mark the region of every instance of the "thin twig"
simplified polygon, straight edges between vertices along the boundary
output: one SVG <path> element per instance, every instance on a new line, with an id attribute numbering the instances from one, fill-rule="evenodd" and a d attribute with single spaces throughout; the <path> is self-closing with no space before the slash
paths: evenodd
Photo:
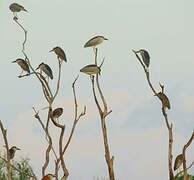
<path id="1" fill-rule="evenodd" d="M 184 145 L 182 155 L 183 153 L 183 164 L 184 176 L 184 180 L 186 180 L 187 175 L 186 160 L 186 151 L 187 149 L 191 144 L 194 139 L 194 132 L 193 132 L 190 138 L 186 144 Z"/>

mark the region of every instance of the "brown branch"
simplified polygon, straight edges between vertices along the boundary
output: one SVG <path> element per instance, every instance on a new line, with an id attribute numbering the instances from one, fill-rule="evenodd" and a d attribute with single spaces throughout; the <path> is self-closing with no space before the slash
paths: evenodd
<path id="1" fill-rule="evenodd" d="M 49 163 L 49 155 L 51 150 L 52 150 L 56 159 L 57 159 L 57 156 L 55 151 L 52 145 L 52 139 L 49 133 L 46 129 L 46 128 L 41 120 L 39 115 L 37 111 L 36 111 L 34 107 L 33 108 L 33 109 L 35 113 L 35 117 L 39 122 L 40 123 L 42 128 L 46 134 L 47 138 L 48 137 L 47 141 L 49 145 L 48 146 L 46 151 L 46 155 L 45 162 L 42 168 L 42 176 L 45 176 L 45 172 L 47 167 Z M 49 119 L 49 114 L 48 117 Z"/>
<path id="2" fill-rule="evenodd" d="M 60 86 L 61 72 L 61 66 L 62 64 L 60 60 L 58 59 L 59 72 L 58 77 L 57 86 L 56 91 L 53 97 L 52 101 L 54 101 L 54 100 L 56 97 L 59 91 Z"/>
<path id="3" fill-rule="evenodd" d="M 172 156 L 173 139 L 173 127 L 172 122 L 170 126 L 168 119 L 168 116 L 166 112 L 165 107 L 162 107 L 162 113 L 164 117 L 165 121 L 168 131 L 168 160 L 169 176 L 170 180 L 174 180 L 174 177 L 172 165 L 173 155 Z M 140 63 L 144 70 L 148 84 L 150 88 L 154 94 L 156 96 L 157 96 L 160 101 L 161 101 L 157 93 L 157 92 L 153 86 L 150 80 L 150 75 L 148 70 L 147 70 L 140 57 L 138 56 L 137 51 L 133 50 L 132 50 L 134 53 L 136 57 Z M 164 91 L 164 86 L 160 84 L 161 90 L 162 88 L 162 94 Z"/>
<path id="4" fill-rule="evenodd" d="M 22 171 L 16 167 L 14 165 L 10 164 L 11 167 L 20 173 L 24 174 L 29 177 L 34 178 L 34 180 L 37 180 L 37 178 L 33 172 L 31 173 L 33 174 L 30 174 L 24 171 Z M 1 158 L 5 163 L 9 162 L 7 160 L 0 156 L 0 160 Z"/>
<path id="5" fill-rule="evenodd" d="M 11 167 L 10 158 L 9 147 L 7 137 L 7 131 L 8 130 L 4 129 L 1 119 L 0 122 L 0 126 L 2 133 L 6 149 L 6 154 L 7 154 L 6 158 L 7 158 L 6 162 L 7 172 L 7 176 L 8 180 L 11 180 Z"/>
<path id="6" fill-rule="evenodd" d="M 187 176 L 186 160 L 186 151 L 187 149 L 191 144 L 194 139 L 194 132 L 193 132 L 188 142 L 184 145 L 182 155 L 183 153 L 183 164 L 184 176 L 184 180 L 186 180 Z"/>
<path id="7" fill-rule="evenodd" d="M 114 170 L 113 166 L 114 156 L 111 157 L 110 152 L 110 150 L 108 140 L 108 136 L 106 124 L 105 120 L 106 116 L 110 114 L 112 111 L 113 110 L 108 111 L 108 109 L 106 101 L 101 89 L 99 82 L 98 73 L 96 76 L 96 83 L 99 94 L 103 104 L 103 108 L 101 107 L 96 94 L 95 87 L 94 78 L 95 77 L 91 76 L 92 86 L 92 88 L 94 99 L 100 115 L 101 121 L 101 125 L 103 137 L 103 141 L 104 145 L 105 156 L 106 162 L 108 167 L 109 175 L 110 180 L 115 180 L 114 174 Z M 97 55 L 98 51 L 96 48 L 95 55 L 95 63 L 97 66 Z M 101 67 L 104 62 L 104 59 L 101 64 Z"/>

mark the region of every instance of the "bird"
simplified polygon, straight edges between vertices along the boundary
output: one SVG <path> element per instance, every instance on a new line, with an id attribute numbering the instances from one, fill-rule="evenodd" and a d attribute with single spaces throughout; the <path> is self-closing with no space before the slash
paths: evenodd
<path id="1" fill-rule="evenodd" d="M 57 119 L 58 121 L 58 119 L 63 113 L 63 108 L 55 108 L 57 109 L 53 110 L 51 115 L 54 120 Z"/>
<path id="2" fill-rule="evenodd" d="M 52 50 L 48 51 L 50 52 L 54 51 L 57 56 L 57 58 L 61 60 L 62 61 L 68 62 L 67 61 L 66 55 L 64 51 L 61 47 L 56 46 L 58 47 L 54 47 Z"/>
<path id="3" fill-rule="evenodd" d="M 148 52 L 149 51 L 143 50 L 145 49 L 140 49 L 140 50 L 136 52 L 140 53 L 141 56 L 143 61 L 147 68 L 149 67 L 150 63 L 150 56 Z"/>
<path id="4" fill-rule="evenodd" d="M 10 160 L 14 158 L 15 154 L 16 151 L 21 149 L 17 148 L 19 147 L 13 146 L 9 149 L 9 154 Z"/>
<path id="5" fill-rule="evenodd" d="M 52 174 L 48 174 L 46 175 L 41 179 L 44 180 L 51 180 L 56 176 Z"/>
<path id="6" fill-rule="evenodd" d="M 28 63 L 23 59 L 17 58 L 19 59 L 17 59 L 11 63 L 17 63 L 22 69 L 22 71 L 19 76 L 21 76 L 24 70 L 25 71 L 29 74 L 30 74 L 30 71 Z"/>
<path id="7" fill-rule="evenodd" d="M 101 75 L 100 74 L 101 70 L 99 66 L 98 68 L 98 66 L 94 64 L 89 64 L 91 65 L 87 65 L 80 70 L 80 72 L 90 75 L 97 74 Z"/>
<path id="8" fill-rule="evenodd" d="M 174 171 L 175 171 L 182 165 L 183 161 L 183 156 L 184 155 L 180 154 L 176 157 L 174 165 Z"/>
<path id="9" fill-rule="evenodd" d="M 49 79 L 53 79 L 53 74 L 52 69 L 49 67 L 50 66 L 42 62 L 40 65 L 39 63 L 39 65 L 36 69 L 36 70 L 40 69 L 40 73 L 42 73 L 42 71 L 49 77 L 51 78 Z"/>
<path id="10" fill-rule="evenodd" d="M 167 108 L 170 109 L 171 108 L 169 99 L 168 98 L 163 92 L 159 92 L 159 94 L 158 92 L 156 96 L 158 96 L 162 103 L 163 108 Z"/>
<path id="11" fill-rule="evenodd" d="M 96 36 L 90 39 L 90 40 L 85 43 L 84 48 L 89 47 L 93 47 L 93 49 L 95 49 L 97 45 L 101 44 L 104 40 L 109 40 L 103 36 Z"/>
<path id="12" fill-rule="evenodd" d="M 23 11 L 27 12 L 27 10 L 21 5 L 16 3 L 12 3 L 9 7 L 9 8 L 13 13 L 15 18 L 16 16 L 17 18 L 17 12 Z"/>

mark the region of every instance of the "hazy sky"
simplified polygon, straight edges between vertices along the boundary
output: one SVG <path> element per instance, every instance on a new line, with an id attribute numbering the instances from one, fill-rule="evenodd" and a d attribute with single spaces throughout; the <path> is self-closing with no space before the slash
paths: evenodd
<path id="1" fill-rule="evenodd" d="M 194 39 L 193 8 L 194 4 L 193 0 L 161 0 L 106 0 L 63 1 L 65 0 L 45 1 L 34 0 L 24 1 L 18 1 L 30 12 L 17 14 L 28 31 L 27 51 L 32 63 L 35 67 L 43 61 L 50 65 L 54 71 L 54 77 L 56 77 L 57 63 L 55 55 L 47 52 L 55 46 L 61 46 L 67 54 L 68 64 L 63 64 L 62 85 L 59 96 L 56 100 L 55 106 L 64 108 L 63 119 L 69 129 L 73 120 L 73 100 L 71 84 L 83 66 L 94 62 L 92 49 L 84 49 L 83 45 L 87 40 L 96 35 L 103 35 L 110 39 L 99 47 L 100 59 L 106 58 L 102 71 L 101 82 L 109 105 L 113 111 L 107 121 L 109 133 L 111 151 L 115 158 L 115 174 L 118 180 L 132 179 L 161 180 L 166 180 L 168 175 L 167 160 L 167 130 L 160 109 L 160 102 L 154 97 L 145 80 L 145 76 L 141 67 L 131 50 L 145 48 L 150 52 L 151 60 L 150 70 L 152 82 L 159 91 L 159 81 L 165 85 L 165 91 L 171 102 L 172 109 L 168 112 L 170 121 L 174 123 L 174 154 L 176 155 L 182 151 L 182 147 L 188 139 L 194 129 L 194 93 L 193 74 L 194 60 L 193 45 Z M 20 72 L 20 68 L 11 62 L 17 58 L 22 58 L 21 47 L 24 38 L 23 33 L 16 25 L 12 19 L 12 14 L 8 8 L 11 1 L 0 0 L 0 93 L 0 116 L 8 130 L 10 144 L 16 145 L 23 150 L 17 153 L 18 160 L 22 156 L 27 156 L 31 158 L 31 163 L 37 174 L 41 173 L 40 169 L 44 159 L 44 154 L 43 150 L 46 144 L 45 139 L 39 124 L 33 117 L 32 106 L 42 109 L 45 105 L 40 85 L 34 77 L 29 77 L 21 79 L 16 78 Z M 102 140 L 99 117 L 94 102 L 91 90 L 91 84 L 88 77 L 82 74 L 77 83 L 77 91 L 80 108 L 85 104 L 88 108 L 88 112 L 85 118 L 79 124 L 69 150 L 66 156 L 67 166 L 70 172 L 69 180 L 90 180 L 94 177 L 106 177 L 108 173 L 106 167 L 103 151 Z M 194 159 L 194 143 L 188 152 L 189 163 Z M 57 136 L 56 130 L 52 127 L 51 132 Z M 194 173 L 194 167 L 189 171 Z M 53 80 L 52 87 L 56 88 Z"/>

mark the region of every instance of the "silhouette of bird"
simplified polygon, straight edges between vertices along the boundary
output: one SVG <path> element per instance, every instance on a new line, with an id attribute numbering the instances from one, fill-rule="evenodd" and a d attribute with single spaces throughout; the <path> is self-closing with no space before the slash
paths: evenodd
<path id="1" fill-rule="evenodd" d="M 50 52 L 54 51 L 57 56 L 57 58 L 63 61 L 63 59 L 66 63 L 67 61 L 66 55 L 63 49 L 59 47 L 54 47 L 53 49 L 48 52 Z"/>
<path id="2" fill-rule="evenodd" d="M 40 69 L 40 73 L 42 74 L 42 70 L 49 78 L 50 76 L 50 79 L 53 79 L 53 74 L 52 69 L 49 67 L 50 66 L 42 62 L 36 69 L 36 70 L 39 69 Z"/>
<path id="3" fill-rule="evenodd" d="M 150 56 L 148 52 L 149 51 L 143 50 L 145 49 L 140 49 L 140 50 L 136 52 L 140 53 L 141 56 L 143 61 L 147 68 L 149 67 L 150 63 Z"/>
<path id="4" fill-rule="evenodd" d="M 28 63 L 24 60 L 22 59 L 17 59 L 11 63 L 17 63 L 22 69 L 22 71 L 19 76 L 21 76 L 24 70 L 25 71 L 29 74 L 30 74 L 30 71 Z"/>
<path id="5" fill-rule="evenodd" d="M 12 146 L 9 150 L 9 154 L 10 160 L 14 158 L 15 154 L 16 151 L 19 150 L 21 150 L 15 146 Z"/>
<path id="6" fill-rule="evenodd" d="M 59 120 L 58 119 L 63 113 L 63 108 L 55 108 L 57 109 L 53 110 L 52 115 L 52 117 L 55 121 L 55 119 Z"/>
<path id="7" fill-rule="evenodd" d="M 101 44 L 104 40 L 108 40 L 108 39 L 102 36 L 96 36 L 90 39 L 90 40 L 86 42 L 84 46 L 85 48 L 88 47 L 93 47 L 95 49 L 97 45 Z"/>
<path id="8" fill-rule="evenodd" d="M 184 155 L 180 154 L 176 157 L 174 165 L 174 171 L 178 169 L 183 163 L 183 156 Z"/>
<path id="9" fill-rule="evenodd" d="M 48 174 L 46 175 L 41 179 L 44 180 L 52 180 L 55 176 L 52 174 Z"/>
<path id="10" fill-rule="evenodd" d="M 157 95 L 161 101 L 164 109 L 165 108 L 171 109 L 169 108 L 171 108 L 169 99 L 168 98 L 164 93 L 160 92 L 158 93 L 157 94 Z"/>
<path id="11" fill-rule="evenodd" d="M 12 3 L 9 7 L 9 8 L 13 13 L 15 18 L 16 16 L 17 18 L 17 13 L 21 11 L 26 11 L 27 13 L 27 10 L 21 5 L 16 3 Z"/>
<path id="12" fill-rule="evenodd" d="M 80 72 L 82 72 L 89 75 L 98 74 L 100 74 L 101 70 L 99 66 L 98 68 L 98 66 L 94 64 L 89 64 L 91 65 L 87 65 L 80 70 Z"/>

